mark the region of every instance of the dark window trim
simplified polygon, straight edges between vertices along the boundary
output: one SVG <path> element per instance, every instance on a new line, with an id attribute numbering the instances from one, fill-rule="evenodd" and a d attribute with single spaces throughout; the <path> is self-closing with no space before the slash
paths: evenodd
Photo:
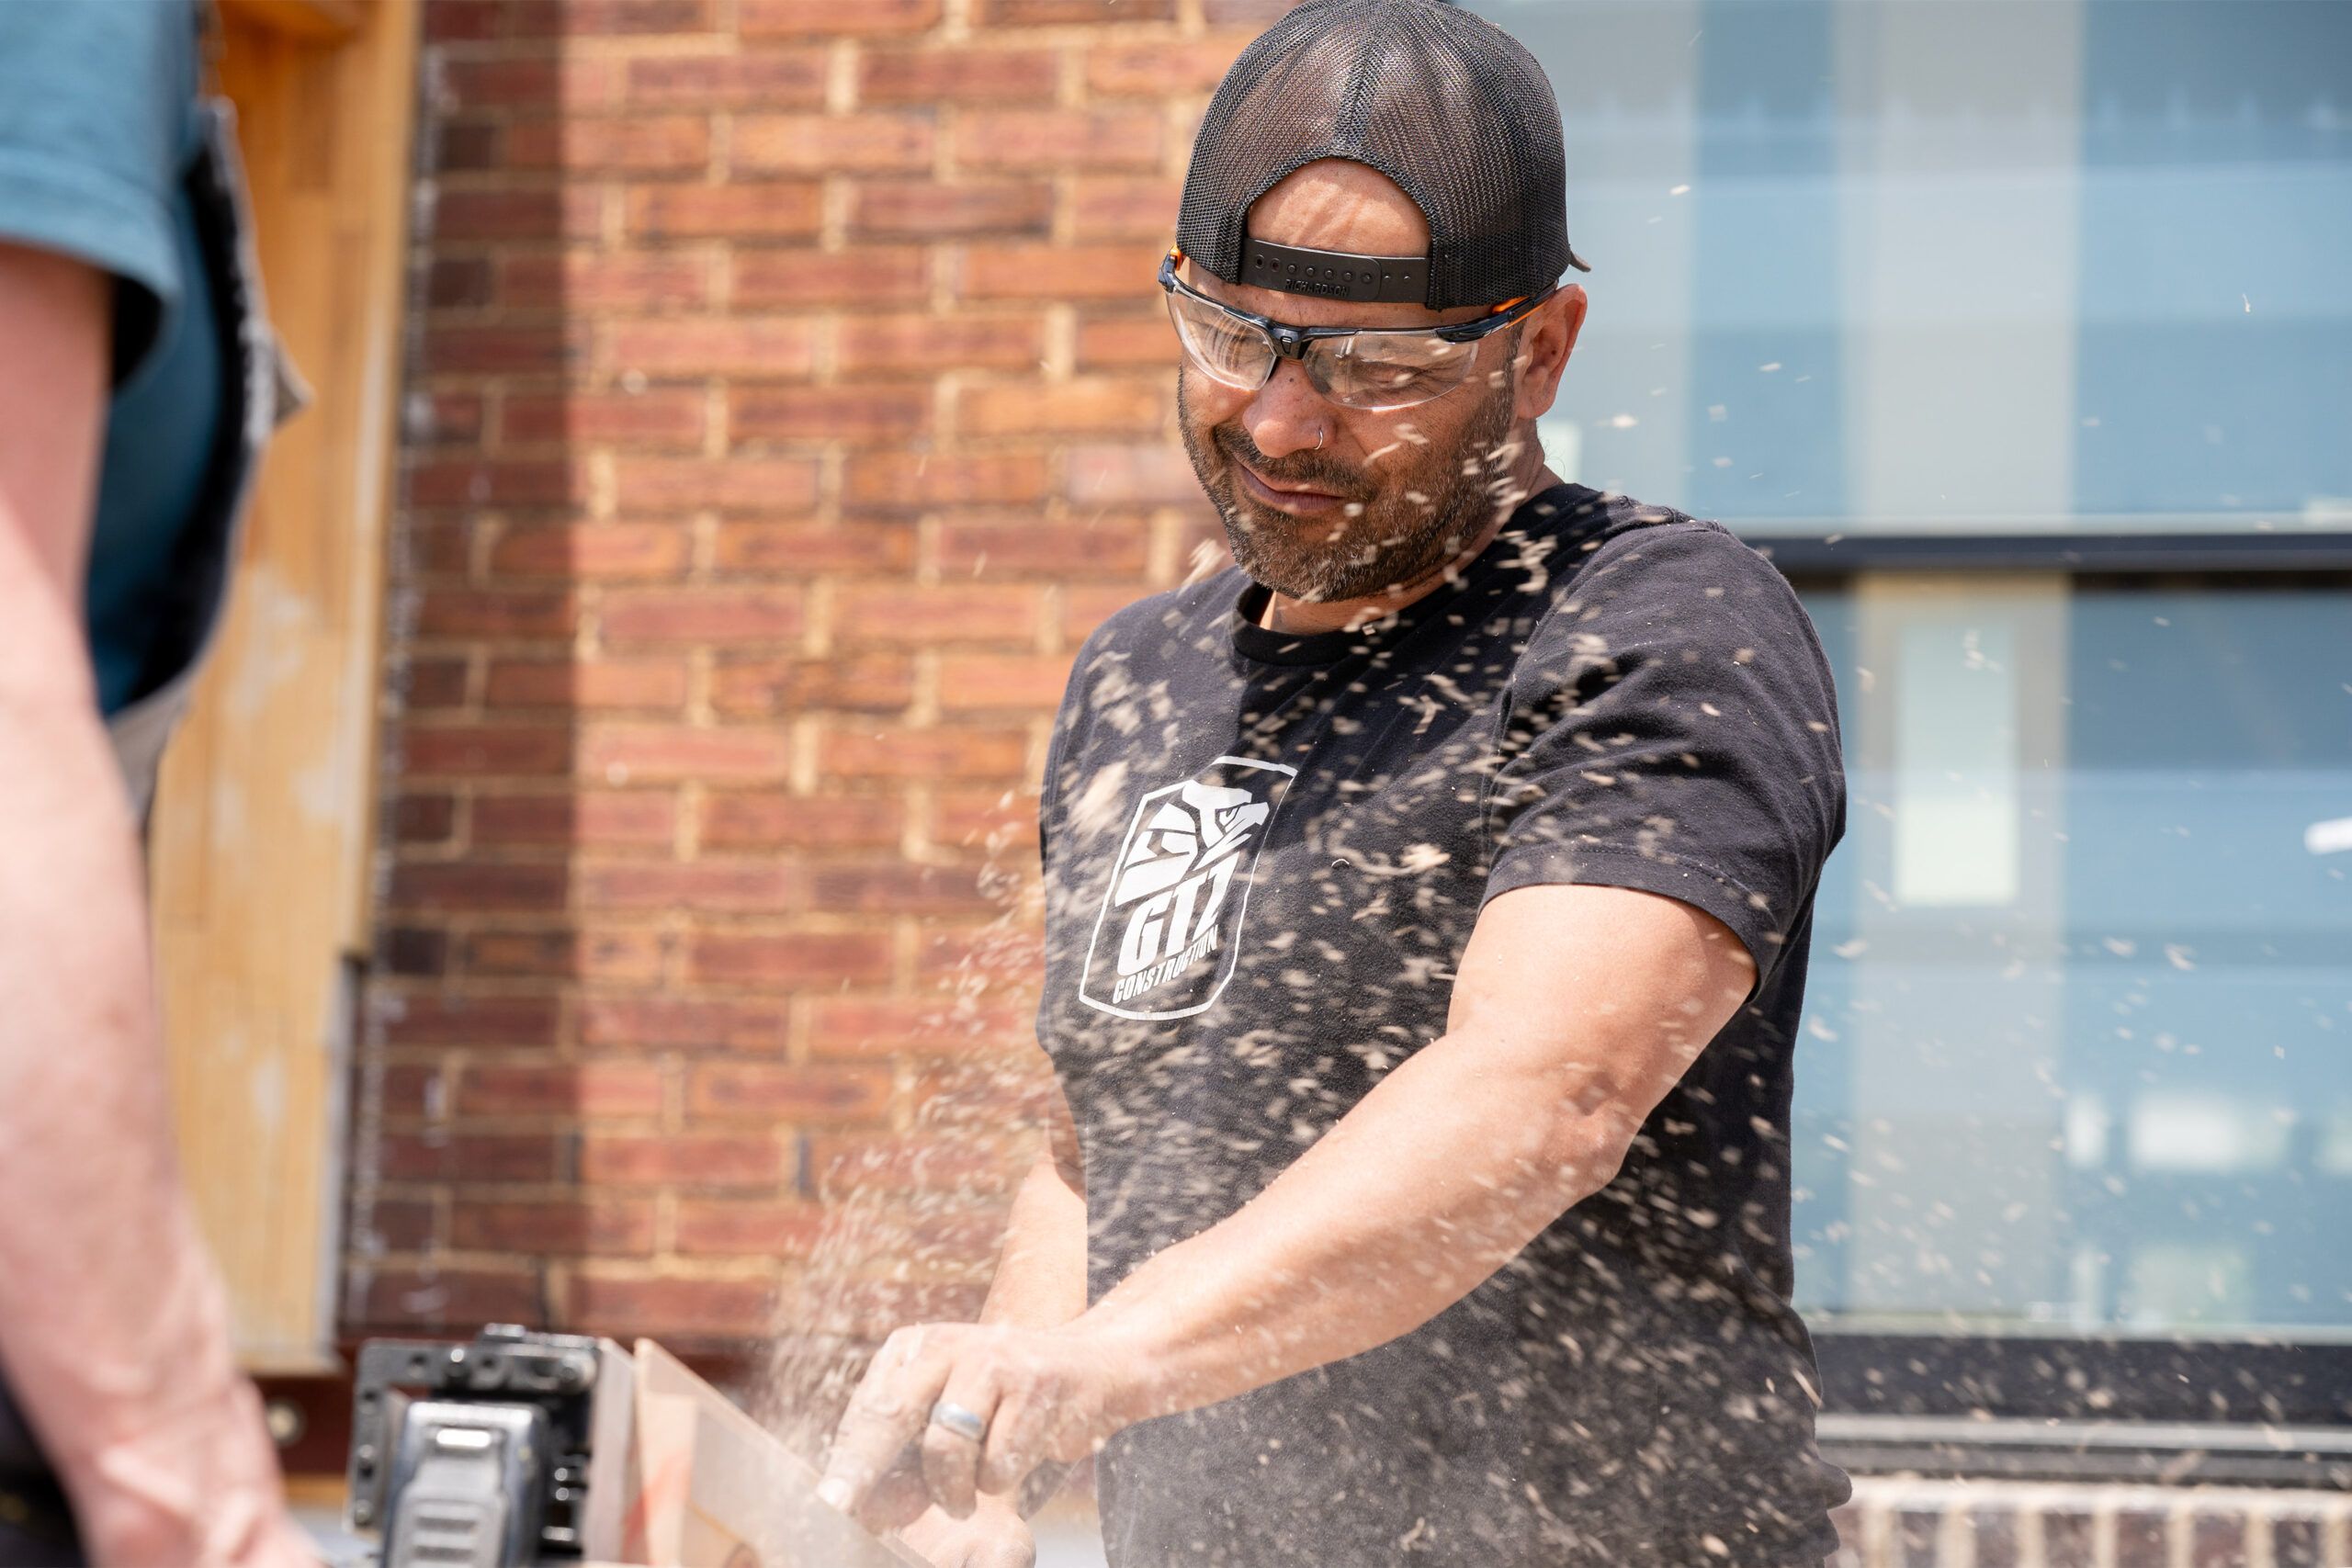
<path id="1" fill-rule="evenodd" d="M 2252 1485 L 2352 1487 L 2352 1342 L 2130 1338 L 2046 1335 L 1915 1335 L 1840 1331 L 1832 1319 L 1813 1331 L 1822 1378 L 1821 1444 L 1832 1461 L 1849 1470 L 2096 1481 L 2165 1479 Z"/>
<path id="2" fill-rule="evenodd" d="M 2224 571 L 2286 572 L 2352 569 L 2352 532 L 2109 535 L 1788 535 L 1725 525 L 1788 572 L 1832 573 L 1894 570 L 2141 571 Z"/>

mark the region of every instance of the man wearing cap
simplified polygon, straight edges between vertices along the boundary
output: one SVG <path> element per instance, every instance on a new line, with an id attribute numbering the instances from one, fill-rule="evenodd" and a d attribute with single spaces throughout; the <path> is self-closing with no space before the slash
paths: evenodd
<path id="1" fill-rule="evenodd" d="M 1773 568 L 1715 525 L 1559 480 L 1535 443 L 1587 308 L 1566 235 L 1560 120 L 1541 68 L 1499 28 L 1435 0 L 1308 0 L 1240 55 L 1203 122 L 1162 285 L 1185 352 L 1179 400 L 1185 442 L 1238 565 L 1120 612 L 1080 652 L 1051 742 L 1041 805 L 1047 942 L 1039 1028 L 1068 1110 L 1019 1196 L 983 1323 L 903 1328 L 882 1347 L 845 1418 L 828 1468 L 828 1495 L 907 1538 L 946 1568 L 1029 1562 L 1021 1509 L 1059 1462 L 1093 1454 L 1113 1565 L 1817 1564 L 1838 1544 L 1827 1513 L 1849 1491 L 1813 1440 L 1818 1374 L 1791 1294 L 1789 1103 L 1815 887 L 1845 817 L 1832 681 L 1803 610 Z"/>

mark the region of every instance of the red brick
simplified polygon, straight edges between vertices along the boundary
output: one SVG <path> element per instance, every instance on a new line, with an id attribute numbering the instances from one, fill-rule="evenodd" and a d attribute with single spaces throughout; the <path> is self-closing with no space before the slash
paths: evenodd
<path id="1" fill-rule="evenodd" d="M 696 254 L 658 252 L 601 254 L 571 252 L 560 254 L 532 254 L 506 256 L 501 266 L 500 300 L 516 309 L 560 308 L 572 310 L 697 309 L 707 302 L 710 291 L 708 263 Z"/>
<path id="2" fill-rule="evenodd" d="M 1211 25 L 1227 24 L 1266 23 L 1278 19 L 1299 0 L 1203 0 L 1203 14 Z"/>
<path id="3" fill-rule="evenodd" d="M 777 35 L 819 36 L 836 34 L 899 34 L 918 32 L 935 27 L 941 19 L 941 0 L 739 0 L 738 29 L 745 38 Z"/>
<path id="4" fill-rule="evenodd" d="M 385 1043 L 393 1045 L 519 1045 L 544 1046 L 555 1043 L 560 1029 L 560 1005 L 553 997 L 422 993 L 385 997 L 381 1010 Z"/>
<path id="5" fill-rule="evenodd" d="M 428 310 L 485 307 L 494 299 L 495 280 L 493 265 L 489 257 L 437 258 L 428 266 L 424 298 Z"/>
<path id="6" fill-rule="evenodd" d="M 1163 148 L 1163 118 L 1157 110 L 1138 108 L 1034 108 L 967 111 L 959 117 L 955 131 L 954 154 L 958 168 L 1034 170 L 1133 168 L 1148 170 L 1160 164 Z"/>
<path id="7" fill-rule="evenodd" d="M 470 807 L 471 835 L 476 844 L 503 847 L 532 845 L 665 846 L 675 839 L 675 797 L 664 793 L 591 790 L 548 794 L 475 795 Z"/>
<path id="8" fill-rule="evenodd" d="M 1010 434 L 1064 434 L 1080 435 L 1152 433 L 1166 422 L 1161 385 L 1148 380 L 1091 378 L 1064 383 L 997 384 L 965 388 L 958 400 L 957 427 L 961 434 L 977 437 Z"/>
<path id="9" fill-rule="evenodd" d="M 409 1329 L 453 1329 L 469 1335 L 487 1322 L 544 1323 L 548 1317 L 543 1282 L 537 1270 L 483 1271 L 476 1269 L 413 1268 L 387 1269 L 369 1264 L 351 1269 L 342 1305 L 342 1322 L 354 1328 L 368 1325 Z"/>
<path id="10" fill-rule="evenodd" d="M 589 1045 L 654 1049 L 782 1051 L 786 1024 L 786 1006 L 782 1000 L 664 997 L 589 997 L 581 1003 L 582 1038 Z"/>
<path id="11" fill-rule="evenodd" d="M 616 80 L 615 62 L 605 58 L 556 57 L 450 62 L 440 74 L 449 109 L 594 109 L 609 104 Z"/>
<path id="12" fill-rule="evenodd" d="M 1169 21 L 1175 17 L 1174 0 L 975 0 L 973 20 L 981 25 L 1012 26 L 1151 21 Z"/>
<path id="13" fill-rule="evenodd" d="M 491 912 L 560 909 L 566 904 L 570 884 L 570 867 L 560 863 L 491 863 L 459 862 L 403 863 L 394 868 L 387 905 L 396 910 L 474 914 Z"/>
<path id="14" fill-rule="evenodd" d="M 894 861 L 869 863 L 817 865 L 810 870 L 810 906 L 816 912 L 831 914 L 966 914 L 995 908 L 976 868 L 922 865 Z"/>
<path id="15" fill-rule="evenodd" d="M 935 129 L 928 112 L 896 111 L 845 114 L 743 115 L 734 122 L 732 162 L 737 171 L 777 171 L 820 175 L 865 174 L 927 169 L 934 160 Z"/>
<path id="16" fill-rule="evenodd" d="M 842 374 L 930 374 L 958 368 L 1028 369 L 1039 367 L 1045 353 L 1045 322 L 1035 317 L 950 317 L 911 315 L 851 316 L 840 322 L 836 354 Z"/>
<path id="17" fill-rule="evenodd" d="M 1142 517 L 1105 513 L 1077 523 L 950 519 L 938 535 L 937 562 L 943 575 L 952 581 L 1034 577 L 1057 581 L 1107 577 L 1131 581 L 1143 573 L 1148 557 L 1148 525 Z"/>
<path id="18" fill-rule="evenodd" d="M 571 323 L 507 326 L 439 322 L 427 327 L 424 353 L 424 369 L 433 374 L 503 375 L 558 372 L 572 367 L 583 357 L 584 334 Z"/>
<path id="19" fill-rule="evenodd" d="M 749 107 L 817 107 L 825 100 L 826 52 L 813 49 L 749 51 L 740 54 L 665 56 L 630 60 L 627 65 L 624 94 L 630 104 L 675 107 L 698 110 Z"/>
<path id="20" fill-rule="evenodd" d="M 610 911 L 670 909 L 781 913 L 798 903 L 798 882 L 793 867 L 766 861 L 699 861 L 682 863 L 622 862 L 582 865 L 578 872 L 582 903 L 586 908 Z"/>
<path id="21" fill-rule="evenodd" d="M 698 588 L 669 590 L 638 590 L 609 592 L 603 606 L 602 622 L 605 637 L 616 642 L 766 642 L 797 640 L 805 620 L 799 592 L 782 588 Z"/>
<path id="22" fill-rule="evenodd" d="M 426 1251 L 439 1244 L 440 1228 L 436 1205 L 429 1200 L 379 1198 L 353 1206 L 351 1248 L 360 1253 L 401 1253 Z"/>
<path id="23" fill-rule="evenodd" d="M 717 1200 L 685 1200 L 677 1204 L 675 1248 L 682 1254 L 805 1258 L 813 1252 L 825 1228 L 826 1212 L 822 1206 L 809 1201 L 749 1201 Z"/>
<path id="24" fill-rule="evenodd" d="M 1004 655 L 953 654 L 943 658 L 940 673 L 940 704 L 950 711 L 1012 708 L 1037 711 L 1052 711 L 1061 697 L 1070 665 L 1069 655 Z"/>
<path id="25" fill-rule="evenodd" d="M 563 1320 L 566 1328 L 628 1337 L 660 1333 L 666 1340 L 686 1336 L 739 1338 L 765 1337 L 771 1327 L 773 1284 L 769 1278 L 710 1278 L 694 1274 L 620 1275 L 581 1269 L 568 1275 Z"/>
<path id="26" fill-rule="evenodd" d="M 820 1194 L 831 1199 L 883 1192 L 907 1194 L 1009 1192 L 1042 1151 L 1036 1141 L 1011 1138 L 991 1142 L 865 1134 L 829 1134 L 811 1139 L 809 1161 Z"/>
<path id="27" fill-rule="evenodd" d="M 450 973 L 449 956 L 451 945 L 446 931 L 411 927 L 394 927 L 379 931 L 376 945 L 384 972 L 390 975 L 424 978 L 443 978 Z"/>
<path id="28" fill-rule="evenodd" d="M 650 1202 L 601 1197 L 551 1201 L 480 1201 L 459 1203 L 452 1211 L 452 1247 L 461 1251 L 504 1252 L 533 1255 L 600 1254 L 646 1254 L 653 1250 L 654 1214 Z"/>
<path id="29" fill-rule="evenodd" d="M 357 1090 L 363 1098 L 372 1096 L 375 1109 L 386 1116 L 414 1119 L 437 1119 L 445 1113 L 446 1084 L 437 1058 L 431 1062 L 386 1061 L 378 1073 L 362 1065 Z"/>
<path id="30" fill-rule="evenodd" d="M 675 1186 L 686 1188 L 773 1188 L 785 1179 L 786 1172 L 783 1145 L 771 1134 L 666 1134 L 653 1136 L 593 1132 L 583 1134 L 578 1153 L 582 1182 L 596 1186 Z"/>
<path id="31" fill-rule="evenodd" d="M 405 669 L 401 691 L 408 711 L 462 706 L 467 700 L 469 661 L 461 657 L 420 657 L 413 659 Z"/>
<path id="32" fill-rule="evenodd" d="M 1025 730 L 1002 728 L 866 729 L 837 730 L 825 736 L 820 755 L 823 773 L 848 777 L 949 778 L 1018 777 L 1026 772 L 1027 739 Z"/>
<path id="33" fill-rule="evenodd" d="M 491 551 L 490 569 L 494 575 L 516 577 L 544 576 L 566 579 L 657 579 L 675 576 L 688 564 L 692 543 L 685 529 L 676 524 L 515 525 L 503 530 Z M 664 401 L 648 394 L 621 400 L 628 402 Z M 701 401 L 698 394 L 673 394 L 695 406 Z"/>
<path id="34" fill-rule="evenodd" d="M 650 186 L 628 191 L 626 200 L 626 224 L 630 234 L 663 238 L 807 239 L 816 237 L 822 225 L 822 186 L 812 182 L 765 182 L 753 184 L 720 186 L 688 185 Z"/>
<path id="35" fill-rule="evenodd" d="M 499 122 L 451 120 L 442 124 L 431 148 L 433 171 L 440 175 L 479 174 L 497 170 L 503 164 L 504 125 Z"/>
<path id="36" fill-rule="evenodd" d="M 1034 991 L 1040 979 L 1044 964 L 1043 932 L 1033 926 L 1015 928 L 1000 920 L 980 927 L 958 928 L 930 921 L 925 927 L 916 958 L 916 975 L 923 980 L 978 981 L 985 983 L 991 996 L 1000 988 Z M 1024 1006 L 1021 1016 L 1030 1018 L 1033 1011 Z"/>
<path id="37" fill-rule="evenodd" d="M 847 571 L 900 571 L 912 565 L 915 536 L 908 526 L 868 522 L 845 525 L 744 523 L 729 522 L 719 526 L 715 560 L 720 570 L 793 576 Z"/>
<path id="38" fill-rule="evenodd" d="M 679 459 L 649 457 L 625 460 L 616 465 L 616 498 L 623 510 L 656 513 L 715 509 L 741 512 L 803 512 L 814 505 L 817 493 L 817 465 L 811 460 L 778 458 Z"/>
<path id="39" fill-rule="evenodd" d="M 867 307 L 921 300 L 929 287 L 924 253 L 914 247 L 867 247 L 840 252 L 790 251 L 741 253 L 734 258 L 734 299 L 748 306 L 842 304 Z"/>
<path id="40" fill-rule="evenodd" d="M 833 625 L 836 639 L 848 643 L 934 644 L 957 641 L 1034 642 L 1037 627 L 1040 602 L 1035 589 L 1007 585 L 923 587 L 896 586 L 844 586 L 836 596 Z"/>
<path id="41" fill-rule="evenodd" d="M 679 33 L 708 30 L 713 25 L 711 0 L 528 0 L 513 7 L 508 25 L 513 36 L 565 38 L 613 34 Z"/>
<path id="42" fill-rule="evenodd" d="M 604 119 L 571 117 L 518 122 L 506 129 L 505 152 L 506 163 L 518 169 L 563 170 L 584 175 L 613 172 L 681 172 L 703 168 L 709 162 L 709 124 L 701 116 L 679 115 Z"/>
<path id="43" fill-rule="evenodd" d="M 1156 311 L 1146 315 L 1098 319 L 1080 322 L 1076 363 L 1084 369 L 1136 367 L 1170 370 L 1179 363 L 1181 348 L 1166 314 Z"/>
<path id="44" fill-rule="evenodd" d="M 542 188 L 441 189 L 433 200 L 431 234 L 435 241 L 593 240 L 598 237 L 603 213 L 603 189 L 590 184 Z"/>
<path id="45" fill-rule="evenodd" d="M 1034 789 L 1025 782 L 1021 789 L 981 792 L 941 792 L 935 798 L 930 840 L 945 847 L 988 849 L 996 853 L 1034 848 L 1037 840 L 1037 799 Z"/>
<path id="46" fill-rule="evenodd" d="M 867 446 L 901 443 L 928 430 L 932 400 L 928 389 L 892 387 L 761 388 L 736 391 L 729 399 L 729 432 L 735 441 L 841 442 Z"/>
<path id="47" fill-rule="evenodd" d="M 411 468 L 408 498 L 413 507 L 523 508 L 563 506 L 578 498 L 577 475 L 571 463 L 566 459 L 483 461 L 468 458 L 428 460 Z"/>
<path id="48" fill-rule="evenodd" d="M 1069 500 L 1081 505 L 1165 505 L 1200 502 L 1203 493 L 1188 457 L 1179 446 L 1157 442 L 1149 445 L 1074 446 L 1069 451 L 1066 491 Z"/>
<path id="49" fill-rule="evenodd" d="M 1159 100 L 1182 94 L 1210 94 L 1219 85 L 1235 57 L 1247 43 L 1249 35 L 1238 32 L 1186 41 L 1160 39 L 1140 41 L 1108 39 L 1090 45 L 1086 54 L 1086 78 L 1090 95 L 1097 97 L 1136 96 Z"/>
<path id="50" fill-rule="evenodd" d="M 661 1115 L 664 1095 L 661 1067 L 657 1064 L 633 1060 L 598 1060 L 564 1063 L 470 1063 L 461 1076 L 456 1098 L 459 1116 L 533 1115 L 626 1117 Z"/>
<path id="51" fill-rule="evenodd" d="M 505 23 L 510 20 L 513 8 L 508 0 L 433 0 L 424 7 L 423 36 L 427 43 L 484 41 L 502 37 Z"/>
<path id="52" fill-rule="evenodd" d="M 646 982 L 661 977 L 663 942 L 659 931 L 638 930 L 481 931 L 466 938 L 463 963 L 468 973 L 475 976 Z"/>
<path id="53" fill-rule="evenodd" d="M 543 707 L 602 710 L 621 709 L 674 709 L 683 706 L 687 694 L 687 669 L 683 660 L 630 659 L 531 660 L 501 659 L 491 665 L 486 682 L 485 705 L 493 709 Z"/>
<path id="54" fill-rule="evenodd" d="M 569 772 L 572 748 L 569 730 L 555 727 L 519 727 L 503 724 L 478 726 L 445 725 L 408 727 L 401 739 L 402 766 L 411 778 L 441 775 L 548 775 Z"/>
<path id="55" fill-rule="evenodd" d="M 387 1134 L 379 1142 L 375 1175 L 386 1181 L 545 1181 L 557 1175 L 556 1138 L 547 1134 L 454 1134 L 435 1131 L 418 1134 Z"/>
<path id="56" fill-rule="evenodd" d="M 695 937 L 688 949 L 687 970 L 692 980 L 726 985 L 749 985 L 787 989 L 813 987 L 833 988 L 844 984 L 887 983 L 892 971 L 892 940 L 887 931 L 829 932 L 795 931 L 779 933 L 706 932 Z"/>
<path id="57" fill-rule="evenodd" d="M 1164 249 L 1171 243 L 1182 188 L 1182 182 L 1155 177 L 1102 177 L 1080 178 L 1073 183 L 1070 209 L 1073 233 L 1079 240 L 1149 239 Z"/>
<path id="58" fill-rule="evenodd" d="M 456 801 L 450 795 L 402 795 L 392 807 L 395 839 L 405 844 L 446 841 L 454 831 Z"/>
<path id="59" fill-rule="evenodd" d="M 1051 231 L 1053 188 L 1045 183 L 893 181 L 863 181 L 854 191 L 849 220 L 852 232 L 865 238 L 930 238 L 989 234 L 1042 235 Z"/>
<path id="60" fill-rule="evenodd" d="M 768 794 L 724 794 L 708 795 L 703 805 L 702 842 L 712 847 L 737 849 L 881 847 L 897 843 L 903 833 L 903 806 L 895 798 L 866 796 L 831 797 L 797 797 Z"/>
<path id="61" fill-rule="evenodd" d="M 933 49 L 873 51 L 861 59 L 857 87 L 861 103 L 928 103 L 950 101 L 1050 101 L 1057 91 L 1060 62 L 1055 51 L 1041 49 Z"/>
<path id="62" fill-rule="evenodd" d="M 608 356 L 617 370 L 652 377 L 720 377 L 805 378 L 814 367 L 816 330 L 808 321 L 729 317 L 716 319 L 614 322 L 609 326 Z"/>
<path id="63" fill-rule="evenodd" d="M 963 259 L 961 292 L 970 299 L 1025 299 L 1059 301 L 1080 299 L 1148 299 L 1155 294 L 1157 269 L 1164 249 L 1153 244 L 974 245 Z"/>
<path id="64" fill-rule="evenodd" d="M 583 776 L 635 783 L 781 780 L 789 771 L 792 748 L 789 734 L 766 728 L 700 728 L 669 727 L 658 728 L 591 728 L 582 736 L 580 770 Z"/>
<path id="65" fill-rule="evenodd" d="M 901 656 L 860 654 L 820 660 L 794 659 L 723 661 L 714 670 L 711 697 L 714 707 L 728 716 L 787 717 L 827 708 L 884 713 L 907 707 L 913 698 L 911 664 Z"/>
<path id="66" fill-rule="evenodd" d="M 817 1067 L 781 1066 L 715 1061 L 693 1067 L 688 1087 L 688 1113 L 702 1119 L 746 1118 L 833 1124 L 875 1121 L 887 1113 L 891 1095 L 891 1072 L 886 1067 L 839 1066 Z"/>
<path id="67" fill-rule="evenodd" d="M 851 504 L 874 509 L 920 509 L 937 504 L 1010 504 L 1044 500 L 1048 483 L 1046 459 L 1029 452 L 952 457 L 933 456 L 910 460 L 903 455 L 877 455 L 852 459 L 845 489 Z"/>
<path id="68" fill-rule="evenodd" d="M 1123 586 L 1076 585 L 1064 589 L 1062 637 L 1071 643 L 1079 643 L 1113 615 L 1143 596 L 1137 589 Z"/>
<path id="69" fill-rule="evenodd" d="M 407 531 L 408 562 L 411 570 L 421 577 L 459 577 L 470 574 L 473 557 L 472 543 L 481 531 L 477 521 L 468 516 L 439 517 L 413 515 Z"/>

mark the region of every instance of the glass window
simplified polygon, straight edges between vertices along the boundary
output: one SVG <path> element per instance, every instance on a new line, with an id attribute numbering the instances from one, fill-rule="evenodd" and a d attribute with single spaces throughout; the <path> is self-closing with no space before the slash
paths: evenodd
<path id="1" fill-rule="evenodd" d="M 1872 573 L 1804 593 L 1838 676 L 1851 790 L 1849 836 L 1828 868 L 1819 902 L 1794 1123 L 1801 1304 L 1838 1329 L 2352 1338 L 2352 582 L 2256 583 Z"/>
<path id="2" fill-rule="evenodd" d="M 1475 0 L 1534 50 L 1555 85 L 1566 129 L 1571 233 L 1590 261 L 1593 311 L 1544 441 L 1563 474 L 1734 523 L 1754 535 L 2352 532 L 2352 6 L 2285 0 L 2065 0 L 1991 6 L 1979 0 Z"/>

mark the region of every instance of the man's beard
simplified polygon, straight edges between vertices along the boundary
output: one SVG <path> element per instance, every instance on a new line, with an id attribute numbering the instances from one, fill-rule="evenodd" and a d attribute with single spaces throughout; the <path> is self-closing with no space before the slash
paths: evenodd
<path id="1" fill-rule="evenodd" d="M 1400 437 L 1398 447 L 1379 458 L 1374 473 L 1353 469 L 1323 453 L 1301 450 L 1278 459 L 1265 456 L 1237 422 L 1198 432 L 1185 401 L 1189 369 L 1178 378 L 1179 425 L 1196 476 L 1221 516 L 1235 561 L 1252 580 L 1296 601 L 1329 603 L 1374 597 L 1428 578 L 1463 554 L 1498 511 L 1507 515 L 1523 497 L 1503 483 L 1516 451 L 1510 440 L 1516 376 L 1491 389 L 1455 441 L 1442 448 L 1418 437 Z M 1232 467 L 1241 461 L 1276 485 L 1323 490 L 1361 509 L 1334 520 L 1295 517 L 1245 499 Z"/>

